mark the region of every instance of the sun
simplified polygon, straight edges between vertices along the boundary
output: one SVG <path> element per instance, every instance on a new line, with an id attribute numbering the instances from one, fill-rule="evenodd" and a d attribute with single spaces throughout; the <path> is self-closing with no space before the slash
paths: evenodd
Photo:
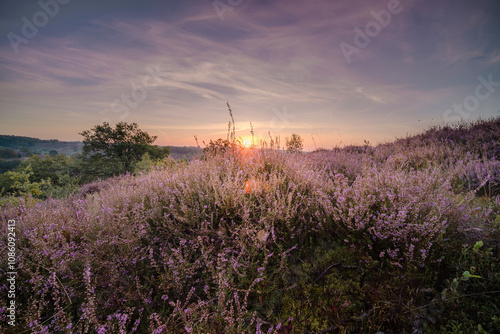
<path id="1" fill-rule="evenodd" d="M 249 139 L 245 139 L 243 143 L 245 148 L 247 148 L 251 147 L 251 141 Z"/>

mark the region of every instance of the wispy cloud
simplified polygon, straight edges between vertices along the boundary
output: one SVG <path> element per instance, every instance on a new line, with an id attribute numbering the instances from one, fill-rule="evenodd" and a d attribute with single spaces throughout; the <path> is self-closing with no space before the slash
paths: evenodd
<path id="1" fill-rule="evenodd" d="M 313 144 L 308 133 L 321 133 L 322 141 L 335 146 L 341 132 L 344 141 L 361 134 L 372 141 L 385 140 L 388 135 L 401 136 L 413 127 L 419 128 L 419 119 L 440 119 L 445 107 L 469 90 L 479 74 L 498 73 L 500 47 L 491 28 L 499 26 L 494 19 L 499 6 L 401 1 L 402 11 L 391 18 L 391 22 L 348 64 L 339 46 L 340 42 L 353 43 L 355 26 L 364 29 L 366 24 L 374 19 L 372 11 L 378 12 L 387 8 L 389 1 L 330 2 L 325 0 L 277 2 L 245 1 L 220 20 L 210 1 L 192 2 L 154 2 L 147 5 L 132 1 L 120 4 L 115 2 L 102 7 L 93 1 L 71 7 L 26 46 L 16 55 L 8 44 L 0 44 L 0 102 L 2 117 L 0 132 L 29 135 L 42 118 L 52 124 L 50 128 L 37 130 L 36 134 L 57 134 L 63 139 L 79 140 L 78 133 L 104 120 L 136 122 L 160 134 L 161 144 L 180 143 L 196 134 L 206 142 L 212 135 L 224 135 L 228 119 L 225 103 L 230 101 L 238 121 L 247 124 L 252 121 L 256 130 L 284 136 L 293 131 L 304 132 L 307 148 Z M 162 82 L 125 115 L 113 112 L 111 105 L 115 100 L 140 88 L 148 66 L 161 67 Z M 276 111 L 286 109 L 291 118 L 278 126 Z M 14 29 L 16 17 L 23 11 L 17 6 L 9 19 L 9 29 Z M 77 10 L 84 11 L 87 16 L 71 22 Z M 481 110 L 484 115 L 496 111 Z M 248 131 L 242 124 L 241 131 Z"/>

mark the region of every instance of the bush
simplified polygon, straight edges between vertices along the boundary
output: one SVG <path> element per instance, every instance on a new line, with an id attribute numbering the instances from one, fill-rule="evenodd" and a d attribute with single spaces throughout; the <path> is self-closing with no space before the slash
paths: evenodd
<path id="1" fill-rule="evenodd" d="M 293 133 L 290 138 L 286 137 L 286 143 L 287 151 L 293 153 L 297 153 L 302 151 L 303 147 L 303 140 L 300 136 L 300 135 Z"/>
<path id="2" fill-rule="evenodd" d="M 17 159 L 11 160 L 6 160 L 0 159 L 0 174 L 9 171 L 14 170 L 17 168 L 18 168 L 22 161 Z"/>
<path id="3" fill-rule="evenodd" d="M 27 168 L 22 171 L 9 171 L 0 175 L 0 195 L 3 196 L 32 196 L 36 198 L 45 198 L 47 189 L 50 187 L 50 181 L 46 180 L 42 180 L 41 182 L 31 182 L 29 179 L 32 174 L 31 168 Z"/>

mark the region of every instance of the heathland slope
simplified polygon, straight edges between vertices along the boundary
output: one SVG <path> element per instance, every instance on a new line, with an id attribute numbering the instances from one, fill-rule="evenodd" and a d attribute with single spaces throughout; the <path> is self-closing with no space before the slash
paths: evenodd
<path id="1" fill-rule="evenodd" d="M 422 135 L 375 147 L 289 154 L 277 149 L 262 149 L 234 147 L 185 164 L 177 164 L 142 175 L 121 177 L 82 187 L 80 193 L 64 200 L 35 201 L 25 197 L 18 206 L 11 205 L 1 209 L 0 219 L 15 221 L 15 241 L 3 233 L 0 243 L 2 249 L 15 242 L 15 284 L 12 289 L 16 308 L 15 328 L 9 325 L 9 299 L 0 300 L 1 331 L 8 333 L 30 332 L 105 333 L 116 332 L 163 333 L 180 332 L 240 333 L 244 332 L 295 333 L 500 333 L 500 271 L 499 254 L 500 198 L 498 192 L 499 163 L 496 159 L 498 119 L 491 128 L 486 121 L 465 128 L 432 130 Z M 3 285 L 0 289 L 6 296 L 13 285 Z M 467 131 L 467 140 L 463 141 L 457 131 Z M 5 256 L 0 267 L 8 268 Z"/>

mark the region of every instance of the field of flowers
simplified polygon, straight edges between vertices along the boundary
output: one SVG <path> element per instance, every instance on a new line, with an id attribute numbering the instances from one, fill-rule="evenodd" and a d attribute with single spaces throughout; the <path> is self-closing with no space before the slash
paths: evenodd
<path id="1" fill-rule="evenodd" d="M 7 220 L 16 220 L 16 328 L 8 324 L 8 299 L 0 299 L 0 333 L 392 333 L 500 333 L 500 123 L 498 119 L 433 129 L 421 134 L 374 147 L 364 146 L 290 154 L 274 147 L 246 148 L 237 146 L 211 153 L 195 161 L 156 168 L 147 174 L 119 177 L 83 186 L 79 193 L 66 199 L 38 201 L 25 197 L 18 206 L 11 204 L 1 208 L 0 219 L 3 225 L 0 249 L 7 249 Z M 2 255 L 0 268 L 2 277 L 1 295 L 7 296 L 7 256 Z"/>

